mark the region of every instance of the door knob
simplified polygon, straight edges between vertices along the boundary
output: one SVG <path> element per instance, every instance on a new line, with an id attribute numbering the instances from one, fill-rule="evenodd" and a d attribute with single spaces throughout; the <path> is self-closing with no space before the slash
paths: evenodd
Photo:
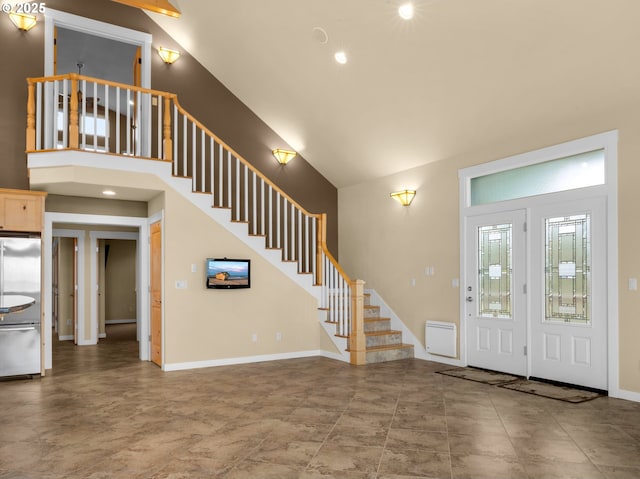
<path id="1" fill-rule="evenodd" d="M 467 302 L 471 302 L 473 301 L 473 297 L 471 296 L 467 296 L 466 299 Z"/>

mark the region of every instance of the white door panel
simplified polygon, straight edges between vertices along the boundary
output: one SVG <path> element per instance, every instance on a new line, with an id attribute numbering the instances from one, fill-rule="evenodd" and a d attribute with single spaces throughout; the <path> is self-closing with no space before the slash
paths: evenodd
<path id="1" fill-rule="evenodd" d="M 526 296 L 524 292 L 525 272 L 525 210 L 507 212 L 466 218 L 466 240 L 467 276 L 465 282 L 466 293 L 467 345 L 468 365 L 520 375 L 526 375 L 527 369 L 525 352 L 526 338 Z"/>
<path id="2" fill-rule="evenodd" d="M 570 202 L 531 209 L 531 363 L 530 376 L 600 389 L 607 389 L 607 325 L 606 212 L 604 199 L 596 198 L 577 202 Z"/>

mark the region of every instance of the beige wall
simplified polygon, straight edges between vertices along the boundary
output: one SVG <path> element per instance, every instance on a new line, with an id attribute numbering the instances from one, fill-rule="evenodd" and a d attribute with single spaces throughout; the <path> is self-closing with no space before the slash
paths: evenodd
<path id="1" fill-rule="evenodd" d="M 82 214 L 88 213 L 115 216 L 147 217 L 147 203 L 140 201 L 129 201 L 108 199 L 81 197 L 54 195 L 47 195 L 46 206 L 46 212 L 60 212 Z"/>
<path id="2" fill-rule="evenodd" d="M 119 240 L 111 239 L 106 241 L 104 246 L 109 248 L 106 264 L 105 279 L 105 321 L 116 320 L 136 320 L 136 240 Z"/>
<path id="3" fill-rule="evenodd" d="M 295 284 L 290 279 L 177 193 L 169 190 L 165 192 L 164 252 L 164 288 L 165 360 L 167 364 L 248 356 L 315 350 L 326 344 L 320 340 L 324 333 L 317 317 L 317 300 Z M 204 260 L 209 257 L 251 258 L 251 288 L 236 290 L 210 290 L 205 287 Z M 187 289 L 181 290 L 174 288 L 177 280 L 187 280 Z M 191 264 L 196 264 L 197 272 L 191 272 Z M 252 342 L 252 334 L 257 334 L 258 342 Z M 275 339 L 278 332 L 282 334 L 281 342 Z"/>
<path id="4" fill-rule="evenodd" d="M 640 129 L 640 116 L 637 101 L 624 108 L 601 111 L 589 111 L 588 107 L 570 122 L 560 125 L 554 123 L 553 114 L 534 131 L 527 131 L 477 151 L 465 153 L 391 176 L 339 190 L 339 246 L 341 263 L 351 276 L 365 280 L 368 287 L 374 288 L 420 340 L 424 341 L 424 320 L 431 319 L 459 322 L 459 290 L 451 286 L 452 279 L 459 277 L 459 214 L 458 169 L 615 129 L 619 129 L 619 298 L 609 298 L 619 304 L 619 326 L 620 389 L 640 393 L 640 322 L 637 315 L 640 310 L 640 292 L 627 290 L 627 278 L 640 276 L 640 255 L 637 244 L 640 233 L 640 217 L 635 210 L 640 201 L 640 138 L 637 133 Z M 406 188 L 417 188 L 417 194 L 411 206 L 406 208 L 389 198 L 389 192 Z M 435 276 L 424 276 L 424 266 L 435 266 Z M 411 278 L 416 278 L 415 288 L 411 284 Z"/>

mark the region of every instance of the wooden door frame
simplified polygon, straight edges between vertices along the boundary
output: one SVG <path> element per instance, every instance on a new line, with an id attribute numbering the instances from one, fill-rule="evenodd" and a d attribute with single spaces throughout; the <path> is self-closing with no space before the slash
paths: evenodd
<path id="1" fill-rule="evenodd" d="M 83 345 L 84 341 L 85 327 L 84 329 L 85 293 L 84 281 L 85 277 L 84 271 L 85 235 L 85 230 L 61 229 L 54 229 L 48 239 L 45 235 L 43 250 L 45 265 L 52 263 L 53 254 L 52 251 L 52 245 L 53 237 L 70 238 L 74 240 L 74 257 L 74 263 L 73 267 L 74 273 L 73 285 L 74 303 L 73 307 L 74 311 L 73 318 L 73 338 L 74 344 Z M 43 304 L 43 308 L 45 312 L 45 318 L 52 313 L 52 307 Z M 45 335 L 51 335 L 51 327 L 41 328 Z M 48 281 L 45 275 L 45 285 L 47 282 L 51 285 L 52 279 Z M 52 278 L 51 271 L 49 278 Z M 50 368 L 50 366 L 45 366 L 45 368 Z"/>
<path id="2" fill-rule="evenodd" d="M 79 237 L 73 237 L 73 247 L 72 252 L 73 256 L 73 260 L 72 277 L 73 275 L 72 288 L 73 304 L 72 308 L 73 312 L 72 320 L 73 324 L 73 341 L 75 345 L 78 345 L 79 337 L 79 320 L 78 316 L 79 310 L 78 306 L 79 294 L 79 249 L 78 245 L 79 241 Z M 84 241 L 84 234 L 83 239 Z"/>
<path id="3" fill-rule="evenodd" d="M 150 357 L 151 361 L 155 363 L 162 368 L 164 368 L 165 360 L 164 335 L 164 309 L 162 305 L 162 301 L 164 297 L 164 290 L 163 273 L 164 269 L 163 254 L 164 244 L 163 219 L 161 218 L 149 222 L 149 240 L 150 248 L 149 253 L 150 257 L 149 266 L 149 277 L 150 303 L 149 307 L 150 315 L 150 328 L 149 332 L 150 342 L 150 348 L 152 348 L 153 323 L 153 308 L 151 303 L 154 299 L 153 294 L 153 282 L 154 282 L 151 257 L 154 253 L 153 245 L 153 241 L 151 237 L 153 225 L 158 224 L 160 236 L 159 252 L 160 256 L 159 267 L 159 278 L 160 312 L 160 355 L 159 362 L 154 361 L 153 352 L 151 350 Z"/>

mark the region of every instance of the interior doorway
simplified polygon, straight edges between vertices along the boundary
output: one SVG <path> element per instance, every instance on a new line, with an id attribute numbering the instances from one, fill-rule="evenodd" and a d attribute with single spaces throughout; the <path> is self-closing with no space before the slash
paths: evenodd
<path id="1" fill-rule="evenodd" d="M 135 78 L 131 78 L 133 61 L 139 56 L 139 85 L 145 88 L 151 88 L 151 48 L 152 36 L 146 33 L 47 8 L 45 15 L 45 45 L 44 72 L 46 76 L 71 72 L 78 73 L 78 62 L 85 63 L 82 73 L 91 76 L 108 80 L 134 84 Z M 64 45 L 56 45 L 59 40 Z M 62 37 L 56 39 L 61 33 Z"/>
<path id="2" fill-rule="evenodd" d="M 140 240 L 149 236 L 149 219 L 142 217 L 109 216 L 50 212 L 45 214 L 45 226 L 43 240 L 43 255 L 44 263 L 43 274 L 44 322 L 43 330 L 45 369 L 51 369 L 53 365 L 53 344 L 56 340 L 53 325 L 53 250 L 53 237 L 58 236 L 74 237 L 78 239 L 78 286 L 77 294 L 78 302 L 78 346 L 98 345 L 98 257 L 95 253 L 99 239 L 113 239 L 124 240 L 135 243 L 135 307 L 136 353 L 139 360 L 146 361 L 150 359 L 148 274 L 141 273 L 149 270 L 149 246 L 147 241 Z M 55 224 L 75 227 L 79 229 L 70 230 L 53 228 Z M 117 228 L 126 229 L 131 231 L 117 231 Z"/>
<path id="3" fill-rule="evenodd" d="M 96 250 L 97 260 L 97 279 L 96 290 L 98 306 L 97 315 L 99 341 L 109 337 L 110 332 L 124 338 L 129 332 L 134 340 L 138 339 L 137 296 L 136 286 L 137 280 L 137 240 L 131 239 L 98 238 Z M 108 328 L 112 325 L 134 325 L 131 327 Z"/>
<path id="4" fill-rule="evenodd" d="M 71 341 L 77 345 L 77 332 L 78 324 L 77 319 L 78 307 L 77 302 L 78 298 L 77 291 L 78 287 L 77 280 L 78 274 L 77 267 L 78 263 L 77 252 L 77 237 L 69 236 L 56 236 L 53 240 L 53 296 L 52 300 L 53 328 L 58 341 Z M 57 234 L 65 234 L 63 231 Z"/>
<path id="5" fill-rule="evenodd" d="M 72 95 L 77 94 L 81 104 L 81 117 L 79 121 L 83 149 L 100 151 L 111 150 L 118 141 L 119 135 L 127 139 L 118 152 L 146 157 L 150 156 L 151 143 L 150 131 L 142 127 L 151 121 L 152 102 L 144 95 L 131 94 L 130 88 L 108 86 L 91 78 L 146 88 L 151 87 L 151 35 L 145 33 L 47 8 L 45 16 L 45 76 L 59 75 L 74 73 L 83 75 L 75 92 L 59 95 L 58 105 L 64 105 Z M 45 112 L 44 121 L 58 124 L 65 121 L 65 108 L 61 107 L 57 112 Z M 49 133 L 44 139 L 45 145 L 51 149 L 60 139 Z M 45 91 L 46 98 L 56 93 L 49 86 Z"/>

